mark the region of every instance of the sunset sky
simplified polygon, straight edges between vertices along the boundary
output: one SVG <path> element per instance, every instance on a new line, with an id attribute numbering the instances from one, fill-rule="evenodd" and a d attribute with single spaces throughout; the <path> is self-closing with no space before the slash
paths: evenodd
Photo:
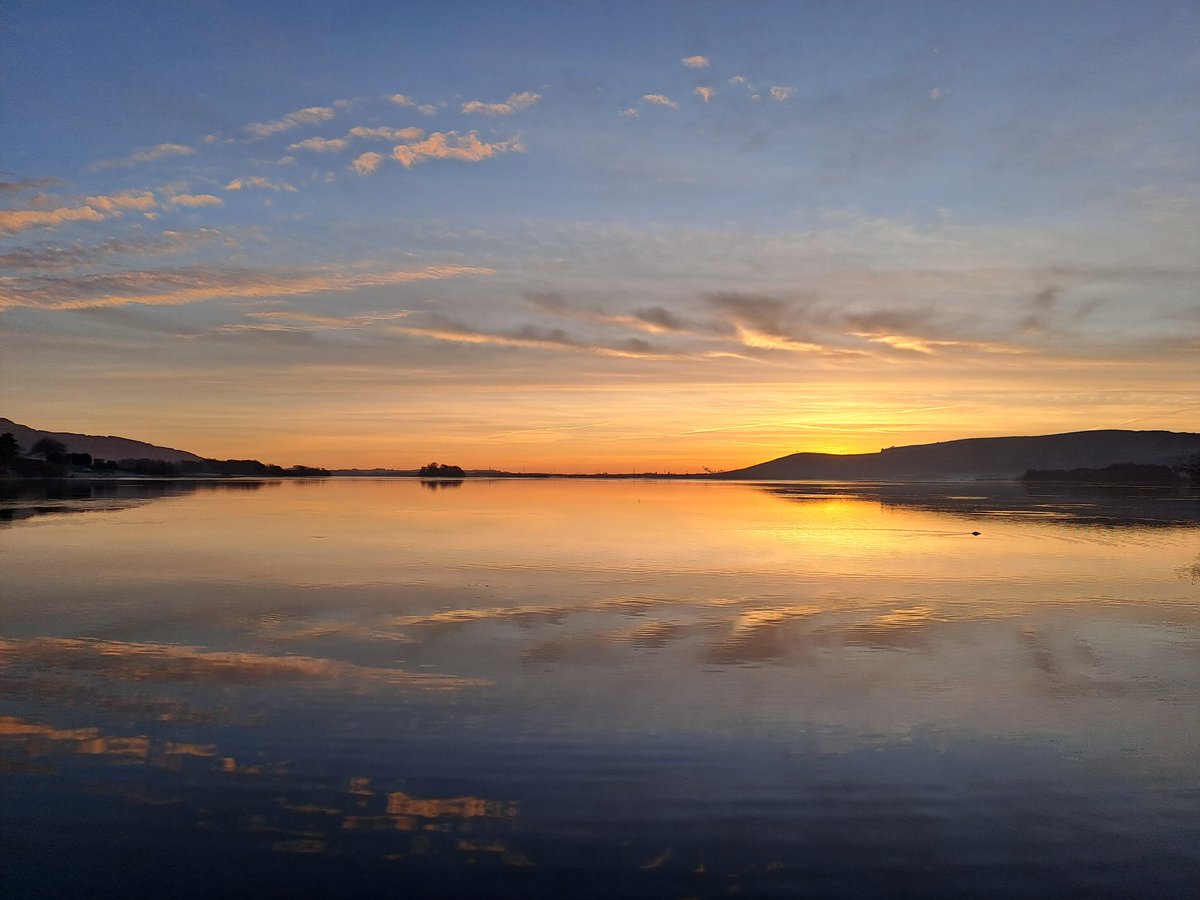
<path id="1" fill-rule="evenodd" d="M 799 450 L 855 452 L 944 439 L 1120 427 L 1200 432 L 1200 9 L 1194 2 L 699 3 L 429 2 L 47 2 L 8 2 L 0 12 L 0 415 L 40 429 L 126 435 L 219 458 L 252 456 L 282 464 L 407 468 L 433 460 L 475 468 L 677 472 L 740 467 Z"/>

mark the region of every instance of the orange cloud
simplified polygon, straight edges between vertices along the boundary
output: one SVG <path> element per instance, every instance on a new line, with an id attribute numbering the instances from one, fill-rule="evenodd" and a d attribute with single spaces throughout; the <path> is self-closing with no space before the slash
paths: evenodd
<path id="1" fill-rule="evenodd" d="M 179 194 L 172 197 L 169 202 L 171 206 L 194 207 L 216 206 L 224 204 L 220 198 L 210 194 Z"/>
<path id="2" fill-rule="evenodd" d="M 0 210 L 0 233 L 9 234 L 37 227 L 53 228 L 69 222 L 84 221 L 100 221 L 112 217 L 118 217 L 128 210 L 146 211 L 157 207 L 157 202 L 153 193 L 146 191 L 126 191 L 111 195 L 87 196 L 83 205 L 71 207 L 66 206 L 50 209 Z"/>
<path id="3" fill-rule="evenodd" d="M 135 304 L 154 305 L 181 305 L 215 299 L 283 297 L 325 292 L 344 292 L 364 288 L 400 284 L 465 275 L 492 275 L 494 269 L 459 266 L 432 266 L 422 269 L 348 275 L 321 271 L 304 273 L 196 268 L 181 270 L 140 271 L 57 279 L 47 284 L 44 279 L 34 287 L 23 289 L 0 285 L 0 308 L 29 308 L 59 310 L 113 307 Z"/>
<path id="4" fill-rule="evenodd" d="M 709 103 L 715 94 L 715 90 L 710 86 L 699 86 L 695 89 L 695 93 L 702 98 L 705 103 Z"/>
<path id="5" fill-rule="evenodd" d="M 319 124 L 333 118 L 335 114 L 335 110 L 329 107 L 310 107 L 293 112 L 275 121 L 259 123 L 252 123 L 246 126 L 245 130 L 257 138 L 263 138 L 305 124 Z"/>
<path id="6" fill-rule="evenodd" d="M 184 155 L 190 155 L 194 153 L 194 149 L 188 146 L 174 143 L 163 143 L 150 148 L 139 150 L 124 158 L 104 160 L 94 163 L 90 168 L 94 171 L 113 168 L 122 168 L 155 161 L 164 157 Z"/>
<path id="7" fill-rule="evenodd" d="M 106 218 L 103 214 L 88 206 L 80 207 L 62 207 L 52 210 L 0 210 L 0 233 L 13 233 L 35 227 L 55 227 L 66 222 L 79 221 L 101 221 Z"/>
<path id="8" fill-rule="evenodd" d="M 146 191 L 125 191 L 112 195 L 90 196 L 86 198 L 85 203 L 92 208 L 110 215 L 118 214 L 124 210 L 137 210 L 141 211 L 155 208 L 157 204 L 153 193 Z"/>
<path id="9" fill-rule="evenodd" d="M 415 143 L 398 145 L 392 149 L 392 158 L 407 168 L 430 159 L 453 159 L 472 162 L 477 162 L 503 152 L 523 152 L 524 148 L 516 138 L 494 143 L 481 142 L 474 131 L 463 135 L 453 131 L 447 133 L 435 132 L 426 140 Z"/>
<path id="10" fill-rule="evenodd" d="M 237 191 L 252 188 L 257 188 L 276 191 L 296 192 L 296 188 L 292 185 L 285 182 L 272 182 L 261 176 L 236 177 L 224 186 L 225 191 Z"/>
<path id="11" fill-rule="evenodd" d="M 648 94 L 641 97 L 642 101 L 649 104 L 662 106 L 677 109 L 679 104 L 662 94 Z"/>
<path id="12" fill-rule="evenodd" d="M 381 154 L 376 152 L 369 151 L 362 154 L 353 161 L 352 166 L 353 170 L 359 175 L 368 175 L 374 173 L 380 166 L 385 157 Z"/>
<path id="13" fill-rule="evenodd" d="M 695 55 L 686 57 L 681 60 L 683 66 L 690 68 L 707 68 L 711 65 L 710 61 L 707 57 L 700 55 Z"/>
<path id="14" fill-rule="evenodd" d="M 411 127 L 399 129 L 386 127 L 370 127 L 358 126 L 350 129 L 347 137 L 363 139 L 381 139 L 403 141 L 412 141 L 421 140 L 426 133 L 421 128 Z"/>
<path id="15" fill-rule="evenodd" d="M 479 101 L 471 101 L 463 103 L 461 110 L 464 114 L 507 115 L 524 110 L 538 103 L 542 99 L 539 94 L 527 91 L 510 95 L 506 101 L 498 103 L 487 103 Z"/>
<path id="16" fill-rule="evenodd" d="M 332 139 L 326 139 L 319 137 L 311 137 L 302 141 L 289 145 L 288 150 L 309 150 L 317 152 L 333 152 L 345 150 L 349 145 L 347 140 L 338 138 Z"/>

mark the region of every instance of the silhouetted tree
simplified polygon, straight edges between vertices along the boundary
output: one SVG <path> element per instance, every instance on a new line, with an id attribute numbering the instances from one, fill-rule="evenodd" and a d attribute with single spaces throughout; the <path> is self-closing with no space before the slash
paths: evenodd
<path id="1" fill-rule="evenodd" d="M 49 462 L 56 463 L 61 463 L 65 461 L 67 450 L 66 445 L 54 438 L 45 437 L 38 440 L 30 450 L 32 456 L 40 456 Z"/>
<path id="2" fill-rule="evenodd" d="M 0 466 L 5 466 L 16 460 L 20 455 L 20 447 L 14 436 L 10 431 L 0 435 Z"/>
<path id="3" fill-rule="evenodd" d="M 440 465 L 434 461 L 429 464 L 421 467 L 419 471 L 419 475 L 429 477 L 452 478 L 461 478 L 465 475 L 464 471 L 461 467 L 454 465 Z"/>

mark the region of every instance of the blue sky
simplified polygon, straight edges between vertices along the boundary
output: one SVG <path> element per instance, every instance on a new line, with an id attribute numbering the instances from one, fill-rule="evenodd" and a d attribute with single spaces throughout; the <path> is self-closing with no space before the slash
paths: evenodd
<path id="1" fill-rule="evenodd" d="M 1200 345 L 1199 12 L 1191 3 L 48 3 L 10 3 L 0 15 L 0 266 L 0 400 L 8 417 L 42 428 L 126 433 L 207 453 L 355 465 L 405 465 L 436 457 L 477 465 L 695 470 L 744 464 L 799 449 L 864 450 L 887 444 L 988 434 L 1112 427 L 1200 429 L 1194 362 Z"/>

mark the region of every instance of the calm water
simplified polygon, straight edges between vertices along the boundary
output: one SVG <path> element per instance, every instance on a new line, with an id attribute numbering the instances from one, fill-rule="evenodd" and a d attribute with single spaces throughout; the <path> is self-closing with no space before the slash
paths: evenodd
<path id="1" fill-rule="evenodd" d="M 5 897 L 306 895 L 575 897 L 864 896 L 1195 897 L 1200 871 L 1200 507 L 1195 497 L 1026 491 L 1018 486 L 957 485 L 940 492 L 910 488 L 635 482 L 499 481 L 435 487 L 408 480 L 333 480 L 316 482 L 90 485 L 0 498 L 0 891 Z"/>

